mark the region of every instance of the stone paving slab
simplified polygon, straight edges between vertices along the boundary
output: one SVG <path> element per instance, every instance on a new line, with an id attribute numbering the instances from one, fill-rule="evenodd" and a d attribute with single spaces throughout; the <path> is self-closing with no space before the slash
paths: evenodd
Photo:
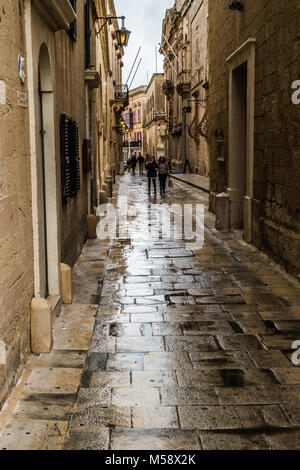
<path id="1" fill-rule="evenodd" d="M 71 394 L 77 392 L 78 384 L 81 374 L 81 369 L 61 368 L 40 368 L 36 367 L 32 373 L 24 389 L 24 394 L 47 393 Z"/>
<path id="2" fill-rule="evenodd" d="M 0 450 L 59 450 L 62 448 L 68 424 L 68 421 L 53 421 L 29 419 L 28 417 L 22 418 L 17 417 L 11 419 L 1 434 L 0 441 Z"/>
<path id="3" fill-rule="evenodd" d="M 172 429 L 152 430 L 130 430 L 116 430 L 112 431 L 111 435 L 110 450 L 167 450 L 200 450 L 201 448 L 198 436 L 195 430 Z"/>
<path id="4" fill-rule="evenodd" d="M 222 430 L 231 429 L 241 429 L 241 422 L 238 414 L 235 408 L 231 406 L 192 406 L 194 407 L 186 406 L 179 407 L 179 416 L 182 428 L 193 429 L 224 429 Z"/>
<path id="5" fill-rule="evenodd" d="M 179 427 L 178 417 L 176 407 L 169 407 L 159 407 L 155 408 L 149 407 L 134 407 L 132 413 L 132 427 L 138 429 L 164 429 L 175 428 L 175 429 Z"/>
<path id="6" fill-rule="evenodd" d="M 203 431 L 199 432 L 199 435 L 203 450 L 213 450 L 234 451 L 241 450 L 239 451 L 254 450 L 270 450 L 271 446 L 266 437 L 263 433 L 243 432 L 239 430 L 235 432 L 225 431 L 216 432 L 214 431 Z"/>

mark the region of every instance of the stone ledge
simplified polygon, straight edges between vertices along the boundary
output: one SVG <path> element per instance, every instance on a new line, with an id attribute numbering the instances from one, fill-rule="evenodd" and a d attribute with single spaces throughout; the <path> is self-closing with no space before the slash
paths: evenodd
<path id="1" fill-rule="evenodd" d="M 54 31 L 63 30 L 68 30 L 71 24 L 77 17 L 75 12 L 70 4 L 69 0 L 35 0 L 33 3 L 45 20 Z"/>

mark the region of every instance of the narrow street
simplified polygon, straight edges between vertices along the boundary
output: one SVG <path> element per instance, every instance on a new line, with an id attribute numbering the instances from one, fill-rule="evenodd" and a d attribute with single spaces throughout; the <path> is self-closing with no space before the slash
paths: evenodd
<path id="1" fill-rule="evenodd" d="M 54 346 L 50 355 L 42 354 L 38 360 L 12 416 L 0 434 L 0 449 L 104 449 L 108 450 L 281 449 L 298 449 L 300 444 L 300 372 L 291 362 L 292 342 L 300 339 L 299 288 L 284 272 L 256 249 L 242 241 L 240 232 L 232 231 L 223 234 L 214 229 L 214 216 L 208 212 L 208 194 L 176 181 L 164 200 L 168 206 L 172 204 L 196 203 L 205 205 L 205 245 L 197 251 L 188 250 L 184 240 L 177 241 L 157 239 L 142 242 L 139 236 L 140 220 L 132 215 L 130 222 L 130 238 L 117 237 L 108 243 L 97 240 L 88 240 L 74 270 L 73 283 L 73 305 L 64 306 L 54 326 Z M 127 174 L 118 180 L 112 201 L 117 205 L 120 196 L 127 195 L 131 207 L 148 210 L 149 203 L 156 200 L 148 197 L 146 178 Z M 156 203 L 162 202 L 158 194 Z"/>

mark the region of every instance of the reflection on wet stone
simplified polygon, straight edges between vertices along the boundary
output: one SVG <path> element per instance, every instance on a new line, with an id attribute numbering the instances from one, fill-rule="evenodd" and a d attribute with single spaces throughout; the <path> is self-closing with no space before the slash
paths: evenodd
<path id="1" fill-rule="evenodd" d="M 52 419 L 66 424 L 64 449 L 131 450 L 147 449 L 151 450 L 240 449 L 299 448 L 300 405 L 300 369 L 291 363 L 291 342 L 299 339 L 300 323 L 297 289 L 253 248 L 238 238 L 238 233 L 218 233 L 213 230 L 214 218 L 206 211 L 205 243 L 202 249 L 193 251 L 185 240 L 166 240 L 141 237 L 140 223 L 134 217 L 130 223 L 132 233 L 112 239 L 108 251 L 98 240 L 88 241 L 83 254 L 84 259 L 74 277 L 74 297 L 83 304 L 64 307 L 55 329 L 55 349 L 49 356 L 42 355 L 16 411 L 16 417 L 26 416 L 38 421 L 34 428 L 47 435 L 41 420 L 50 420 L 49 429 L 54 436 Z M 119 195 L 127 193 L 131 207 L 137 204 L 142 208 L 149 209 L 146 182 L 141 177 L 139 185 L 129 174 L 118 181 Z M 203 203 L 208 208 L 208 195 L 177 184 L 166 198 L 166 209 L 174 202 Z M 17 436 L 24 431 L 13 423 Z M 3 443 L 9 447 L 8 436 L 4 435 Z M 51 438 L 54 448 L 58 439 L 56 435 Z M 148 223 L 146 209 L 144 222 Z"/>

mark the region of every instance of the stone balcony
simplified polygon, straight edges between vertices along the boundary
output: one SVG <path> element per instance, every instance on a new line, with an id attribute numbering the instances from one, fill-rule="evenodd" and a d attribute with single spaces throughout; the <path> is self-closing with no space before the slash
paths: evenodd
<path id="1" fill-rule="evenodd" d="M 101 82 L 101 78 L 99 72 L 94 69 L 86 69 L 85 72 L 85 81 L 89 87 L 89 88 L 93 89 L 98 88 Z"/>
<path id="2" fill-rule="evenodd" d="M 128 85 L 115 85 L 115 90 L 114 99 L 112 104 L 115 111 L 121 111 L 125 109 L 128 106 L 129 102 L 129 90 Z"/>
<path id="3" fill-rule="evenodd" d="M 174 135 L 181 135 L 182 133 L 182 122 L 174 122 L 171 130 L 170 133 Z"/>
<path id="4" fill-rule="evenodd" d="M 44 18 L 53 31 L 63 30 L 67 30 L 70 28 L 70 24 L 77 18 L 76 14 L 69 0 L 33 0 L 33 4 Z"/>
<path id="5" fill-rule="evenodd" d="M 163 93 L 164 95 L 169 96 L 174 90 L 174 85 L 172 81 L 170 80 L 165 80 L 163 83 L 163 88 L 162 86 Z"/>
<path id="6" fill-rule="evenodd" d="M 180 96 L 185 97 L 190 94 L 191 88 L 191 71 L 189 70 L 183 70 L 178 74 L 177 79 L 177 83 L 176 87 L 177 91 Z"/>

